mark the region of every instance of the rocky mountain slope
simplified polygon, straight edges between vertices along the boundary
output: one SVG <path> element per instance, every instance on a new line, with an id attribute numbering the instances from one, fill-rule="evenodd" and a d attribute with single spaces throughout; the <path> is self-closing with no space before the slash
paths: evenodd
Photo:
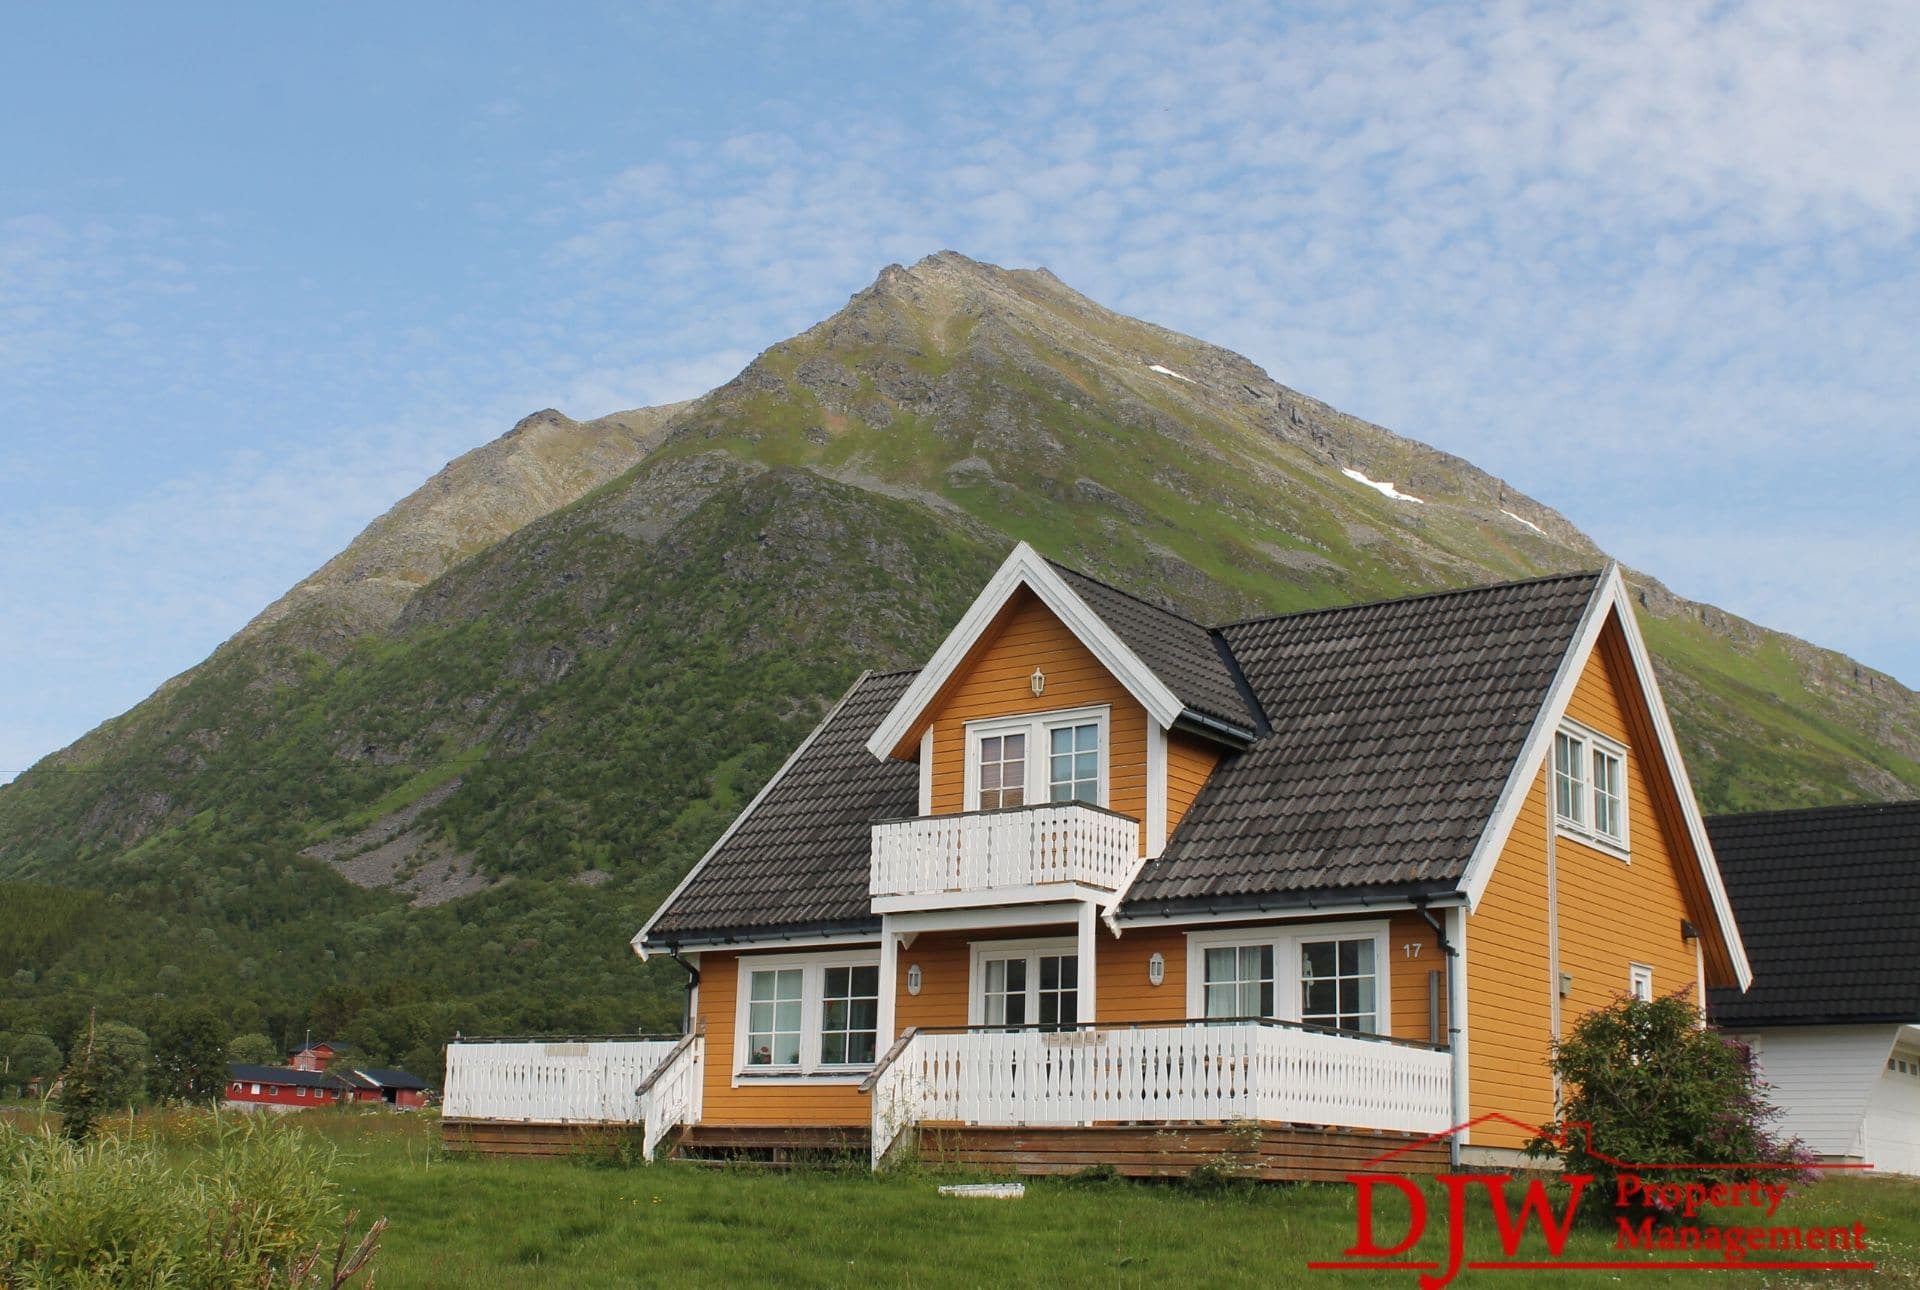
<path id="1" fill-rule="evenodd" d="M 162 962 L 175 970 L 158 994 L 206 988 L 278 1017 L 307 1008 L 315 988 L 360 989 L 369 1001 L 403 978 L 414 994 L 367 1006 L 415 1039 L 449 1027 L 624 1027 L 673 1015 L 673 975 L 624 958 L 625 938 L 858 669 L 920 661 L 1015 539 L 1205 620 L 1292 609 L 1600 564 L 1605 555 L 1561 516 L 1460 459 L 1357 420 L 1278 384 L 1244 357 L 1100 308 L 1043 271 L 1005 271 L 948 253 L 883 274 L 830 320 L 765 352 L 731 382 L 694 403 L 578 424 L 545 412 L 449 466 L 197 668 L 0 791 L 0 877 L 96 889 L 119 906 L 118 946 L 86 936 L 14 977 L 13 1007 L 47 1009 L 105 990 L 149 1000 Z M 1920 785 L 1920 700 L 1891 680 L 1839 656 L 1684 600 L 1637 574 L 1646 627 L 1701 795 L 1711 810 L 1913 794 Z"/>

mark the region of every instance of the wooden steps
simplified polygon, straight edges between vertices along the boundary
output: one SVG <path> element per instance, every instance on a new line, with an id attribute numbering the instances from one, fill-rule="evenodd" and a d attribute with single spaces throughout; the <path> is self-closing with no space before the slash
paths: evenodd
<path id="1" fill-rule="evenodd" d="M 786 1167 L 799 1163 L 856 1165 L 863 1169 L 868 1168 L 870 1132 L 866 1126 L 702 1125 L 683 1128 L 672 1150 L 673 1158 L 709 1163 L 755 1164 L 772 1167 Z"/>

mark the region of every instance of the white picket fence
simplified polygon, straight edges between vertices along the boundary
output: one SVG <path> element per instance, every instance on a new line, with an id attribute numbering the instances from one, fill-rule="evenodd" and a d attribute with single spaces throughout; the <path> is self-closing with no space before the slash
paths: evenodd
<path id="1" fill-rule="evenodd" d="M 1250 1021 L 1122 1029 L 913 1032 L 872 1078 L 872 1156 L 877 1166 L 905 1128 L 923 1121 L 1012 1126 L 1104 1123 L 1257 1120 L 1424 1133 L 1443 1133 L 1451 1124 L 1450 1060 L 1445 1051 Z"/>
<path id="2" fill-rule="evenodd" d="M 704 1039 L 690 1034 L 680 1041 L 639 1087 L 640 1119 L 643 1126 L 643 1160 L 652 1164 L 656 1149 L 669 1133 L 681 1125 L 698 1123 L 702 1111 L 704 1074 Z"/>
<path id="3" fill-rule="evenodd" d="M 872 829 L 870 895 L 881 897 L 987 892 L 1008 888 L 1074 882 L 1105 891 L 1117 891 L 1134 871 L 1140 855 L 1140 825 L 1132 819 L 1078 802 L 1006 810 L 923 817 L 877 824 Z"/>
<path id="4" fill-rule="evenodd" d="M 557 1124 L 639 1124 L 643 1111 L 635 1091 L 676 1047 L 675 1039 L 562 1042 L 455 1042 L 448 1044 L 443 1116 L 453 1118 Z"/>

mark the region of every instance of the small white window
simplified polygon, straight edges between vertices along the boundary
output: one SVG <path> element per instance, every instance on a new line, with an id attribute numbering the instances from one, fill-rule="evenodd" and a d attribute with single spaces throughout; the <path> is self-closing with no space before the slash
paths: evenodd
<path id="1" fill-rule="evenodd" d="M 251 1095 L 260 1095 L 262 1092 L 262 1086 L 256 1082 L 251 1085 L 250 1091 Z"/>
<path id="2" fill-rule="evenodd" d="M 1561 830 L 1609 849 L 1625 850 L 1628 840 L 1626 765 L 1626 749 L 1603 736 L 1569 722 L 1555 733 L 1553 761 L 1553 804 L 1556 823 Z"/>
<path id="3" fill-rule="evenodd" d="M 978 763 L 979 782 L 978 808 L 984 810 L 1018 807 L 1025 802 L 1026 768 L 1026 733 L 1020 732 L 984 736 L 979 740 Z"/>
<path id="4" fill-rule="evenodd" d="M 1274 946 L 1270 944 L 1214 946 L 1206 948 L 1203 955 L 1205 1016 L 1209 1018 L 1269 1017 L 1274 1015 Z"/>
<path id="5" fill-rule="evenodd" d="M 875 1059 L 878 1024 L 878 966 L 843 965 L 824 968 L 820 1058 L 821 1065 L 870 1065 Z"/>
<path id="6" fill-rule="evenodd" d="M 1106 805 L 1108 758 L 1108 708 L 1101 706 L 970 722 L 967 727 L 966 810 L 992 810 L 1047 803 L 1085 802 L 1097 806 Z"/>
<path id="7" fill-rule="evenodd" d="M 747 1064 L 753 1066 L 798 1067 L 800 1060 L 804 974 L 799 968 L 750 972 Z"/>
<path id="8" fill-rule="evenodd" d="M 1633 963 L 1630 967 L 1630 994 L 1635 999 L 1650 1002 L 1653 998 L 1653 970 L 1651 966 Z"/>
<path id="9" fill-rule="evenodd" d="M 304 1099 L 307 1095 L 305 1086 L 296 1087 L 296 1097 Z"/>
<path id="10" fill-rule="evenodd" d="M 1367 1033 L 1377 1032 L 1377 980 L 1375 972 L 1375 940 L 1371 937 L 1309 941 L 1301 943 L 1302 1022 L 1309 1024 Z"/>
<path id="11" fill-rule="evenodd" d="M 858 1078 L 851 1072 L 871 1066 L 880 1047 L 879 1022 L 880 978 L 875 952 L 840 950 L 806 954 L 757 955 L 742 959 L 736 1014 L 735 1074 L 765 1078 Z"/>

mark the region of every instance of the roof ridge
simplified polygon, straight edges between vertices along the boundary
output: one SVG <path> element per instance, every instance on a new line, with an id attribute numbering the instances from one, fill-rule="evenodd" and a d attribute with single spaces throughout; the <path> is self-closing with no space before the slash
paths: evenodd
<path id="1" fill-rule="evenodd" d="M 876 680 L 898 676 L 916 674 L 924 669 L 919 667 L 908 667 L 882 671 L 867 669 L 862 677 L 856 678 L 856 682 Z"/>
<path id="2" fill-rule="evenodd" d="M 1187 623 L 1204 631 L 1211 631 L 1215 629 L 1177 610 L 1172 610 L 1090 574 L 1048 557 L 1042 557 L 1046 563 L 1058 570 L 1086 580 L 1136 603 Z"/>
<path id="3" fill-rule="evenodd" d="M 1826 815 L 1860 813 L 1899 808 L 1920 808 L 1920 799 L 1898 799 L 1887 801 L 1825 804 L 1814 806 L 1790 808 L 1773 808 L 1740 812 L 1721 813 L 1705 817 L 1709 824 L 1725 821 L 1742 821 L 1786 816 L 1807 817 L 1818 814 Z"/>
<path id="4" fill-rule="evenodd" d="M 1558 581 L 1596 580 L 1605 574 L 1603 568 L 1545 575 L 1532 578 L 1415 593 L 1382 599 L 1263 615 L 1223 623 L 1211 630 L 1218 632 L 1281 620 L 1347 612 L 1391 605 L 1543 584 Z"/>

